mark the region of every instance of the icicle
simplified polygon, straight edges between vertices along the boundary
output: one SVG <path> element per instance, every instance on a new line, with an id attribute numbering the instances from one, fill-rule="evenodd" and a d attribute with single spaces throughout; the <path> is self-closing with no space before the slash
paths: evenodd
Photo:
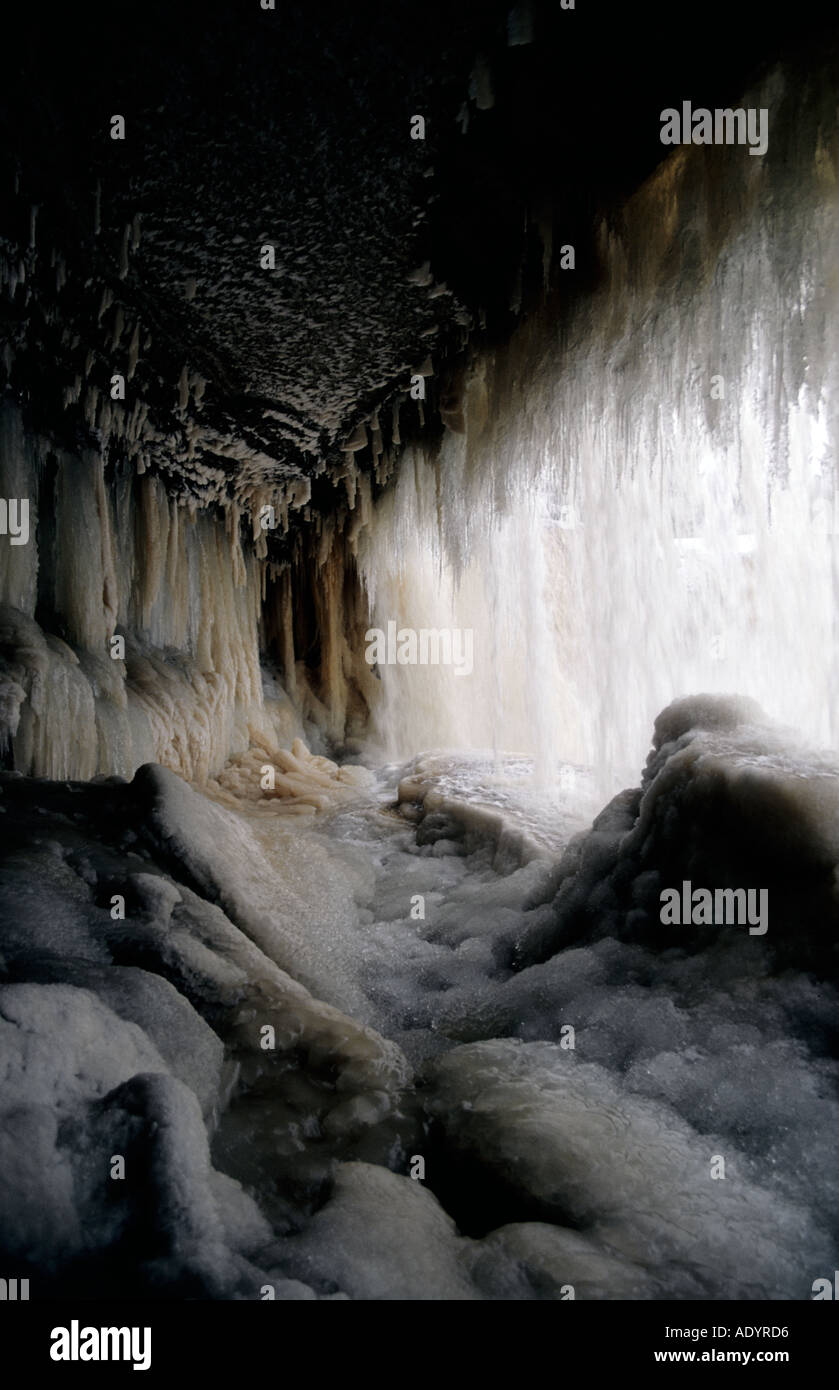
<path id="1" fill-rule="evenodd" d="M 120 255 L 119 278 L 124 280 L 128 274 L 129 264 L 129 248 L 131 236 L 131 225 L 127 224 L 124 228 Z"/>
<path id="2" fill-rule="evenodd" d="M 311 480 L 307 477 L 296 480 L 291 486 L 291 505 L 296 509 L 304 508 L 304 514 L 308 520 L 308 504 L 311 498 Z"/>
<path id="3" fill-rule="evenodd" d="M 362 422 L 356 426 L 352 434 L 342 447 L 345 452 L 351 453 L 366 448 L 368 442 L 367 435 L 367 428 L 366 423 Z"/>
<path id="4" fill-rule="evenodd" d="M 351 462 L 352 456 L 349 456 L 344 477 L 345 489 L 346 489 L 348 505 L 351 511 L 355 507 L 356 490 L 358 471 L 353 463 Z"/>
<path id="5" fill-rule="evenodd" d="M 135 320 L 134 327 L 128 350 L 126 369 L 126 374 L 129 381 L 133 379 L 138 361 L 140 340 L 140 324 L 139 320 Z"/>

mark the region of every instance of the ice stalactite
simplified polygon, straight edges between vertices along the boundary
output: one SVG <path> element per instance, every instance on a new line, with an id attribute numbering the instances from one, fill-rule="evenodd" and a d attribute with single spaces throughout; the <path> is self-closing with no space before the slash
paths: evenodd
<path id="1" fill-rule="evenodd" d="M 359 580 L 352 542 L 327 519 L 319 536 L 315 527 L 299 545 L 293 562 L 268 580 L 262 619 L 263 643 L 301 717 L 316 739 L 357 751 L 367 731 L 370 711 L 380 697 L 381 687 L 365 657 L 364 633 L 368 622 L 367 602 Z"/>
<path id="2" fill-rule="evenodd" d="M 27 774 L 84 778 L 111 773 L 130 775 L 142 762 L 159 761 L 190 779 L 202 780 L 222 767 L 229 752 L 248 748 L 250 724 L 277 740 L 278 733 L 263 703 L 259 662 L 260 564 L 241 550 L 238 534 L 228 532 L 211 513 L 191 513 L 167 496 L 161 483 L 151 476 L 105 478 L 103 459 L 91 451 L 78 457 L 56 454 L 24 435 L 18 413 L 8 408 L 3 415 L 3 495 L 30 499 L 30 536 L 27 545 L 2 548 L 3 723 L 16 770 Z"/>
<path id="3" fill-rule="evenodd" d="M 154 475 L 108 469 L 93 449 L 78 456 L 58 453 L 24 431 L 20 415 L 10 407 L 3 415 L 0 481 L 4 496 L 29 501 L 29 534 L 25 545 L 5 541 L 0 553 L 0 700 L 7 759 L 17 772 L 52 777 L 130 776 L 143 763 L 158 762 L 227 800 L 259 801 L 272 812 L 318 808 L 345 795 L 361 774 L 317 762 L 327 746 L 360 734 L 378 686 L 354 637 L 364 622 L 362 595 L 342 537 L 329 532 L 326 546 L 313 530 L 297 561 L 278 569 L 248 537 L 238 505 L 214 512 L 180 505 Z M 250 523 L 264 499 L 262 491 L 251 499 Z M 298 488 L 286 500 L 294 506 L 309 494 Z"/>

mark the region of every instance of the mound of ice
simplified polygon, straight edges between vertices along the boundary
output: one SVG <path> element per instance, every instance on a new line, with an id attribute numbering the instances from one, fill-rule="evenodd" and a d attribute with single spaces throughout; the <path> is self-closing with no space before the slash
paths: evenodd
<path id="1" fill-rule="evenodd" d="M 341 766 L 326 757 L 312 753 L 301 738 L 295 738 L 290 749 L 278 748 L 256 730 L 251 730 L 251 743 L 247 751 L 231 757 L 217 778 L 209 780 L 203 790 L 222 804 L 236 810 L 249 809 L 261 812 L 310 815 L 353 797 L 360 789 L 369 787 L 373 779 L 371 773 L 363 767 L 349 764 Z"/>
<path id="2" fill-rule="evenodd" d="M 815 1269 L 831 1258 L 831 1244 L 803 1204 L 786 1203 L 756 1182 L 748 1162 L 731 1141 L 693 1132 L 671 1108 L 627 1094 L 619 1080 L 599 1066 L 577 1061 L 574 1054 L 549 1044 L 523 1044 L 508 1040 L 461 1047 L 432 1065 L 430 1109 L 455 1153 L 520 1197 L 542 1219 L 590 1235 L 602 1249 L 652 1272 L 662 1297 L 808 1298 Z M 712 1159 L 725 1158 L 725 1178 L 714 1179 Z"/>
<path id="3" fill-rule="evenodd" d="M 479 1241 L 462 1236 L 431 1190 L 419 1182 L 365 1163 L 348 1163 L 341 1166 L 330 1198 L 301 1236 L 279 1243 L 274 1251 L 280 1277 L 294 1276 L 325 1292 L 336 1289 L 354 1299 L 405 1300 L 560 1299 L 590 1297 L 651 1297 L 655 1285 L 641 1267 L 606 1249 L 589 1236 L 537 1222 L 507 1224 Z"/>

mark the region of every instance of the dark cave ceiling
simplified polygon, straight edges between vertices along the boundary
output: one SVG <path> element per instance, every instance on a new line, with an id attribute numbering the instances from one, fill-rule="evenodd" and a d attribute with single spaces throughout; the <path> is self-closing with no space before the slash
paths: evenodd
<path id="1" fill-rule="evenodd" d="M 661 159 L 658 112 L 674 100 L 731 101 L 773 57 L 819 37 L 812 13 L 768 15 L 757 6 L 703 8 L 678 32 L 667 5 L 562 4 L 432 3 L 277 0 L 272 11 L 255 0 L 191 5 L 92 3 L 13 15 L 5 32 L 12 73 L 0 98 L 3 152 L 0 246 L 5 292 L 0 300 L 3 386 L 25 409 L 33 427 L 63 447 L 102 449 L 113 467 L 137 462 L 164 475 L 171 490 L 207 501 L 245 497 L 257 485 L 306 479 L 315 509 L 329 510 L 345 458 L 342 447 L 371 412 L 406 393 L 412 373 L 433 362 L 422 428 L 432 429 L 447 373 L 470 341 L 504 339 L 518 311 L 543 293 L 540 224 L 578 248 L 578 294 L 596 273 L 587 254 L 594 212 L 630 191 Z M 126 376 L 125 403 L 110 402 L 112 374 Z M 113 114 L 125 117 L 126 139 L 109 138 Z M 426 139 L 411 139 L 411 117 L 426 120 Z M 263 245 L 275 247 L 275 268 L 259 266 Z M 420 429 L 420 413 L 412 403 L 403 429 Z M 355 455 L 361 468 L 374 466 L 370 445 Z M 389 443 L 384 411 L 379 449 Z"/>

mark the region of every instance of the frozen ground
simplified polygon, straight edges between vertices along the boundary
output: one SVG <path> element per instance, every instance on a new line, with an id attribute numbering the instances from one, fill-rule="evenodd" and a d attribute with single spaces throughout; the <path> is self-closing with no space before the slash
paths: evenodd
<path id="1" fill-rule="evenodd" d="M 33 1291 L 150 1292 L 165 1296 L 390 1299 L 810 1298 L 813 1281 L 836 1268 L 837 1025 L 836 958 L 839 771 L 830 759 L 797 748 L 747 703 L 708 697 L 671 706 L 661 718 L 641 788 L 620 794 L 587 828 L 585 778 L 567 770 L 556 795 L 526 796 L 521 764 L 435 757 L 380 772 L 377 782 L 316 816 L 292 817 L 214 804 L 170 772 L 147 766 L 131 782 L 57 783 L 6 776 L 2 782 L 0 1051 L 2 1074 L 0 1237 L 4 1269 L 33 1279 Z M 695 886 L 767 888 L 770 929 L 761 937 L 740 926 L 662 926 L 659 892 L 688 878 Z M 110 1176 L 121 1155 L 125 1177 Z"/>

